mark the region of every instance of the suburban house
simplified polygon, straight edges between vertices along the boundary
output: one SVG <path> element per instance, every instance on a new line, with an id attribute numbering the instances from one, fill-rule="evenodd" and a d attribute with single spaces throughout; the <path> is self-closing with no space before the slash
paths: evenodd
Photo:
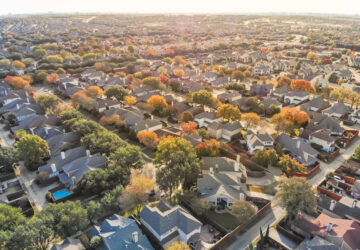
<path id="1" fill-rule="evenodd" d="M 63 151 L 73 148 L 79 144 L 80 138 L 80 137 L 71 132 L 67 133 L 64 133 L 56 135 L 50 138 L 46 141 L 49 147 L 51 155 L 54 156 L 59 154 Z"/>
<path id="2" fill-rule="evenodd" d="M 226 122 L 222 122 L 216 121 L 208 125 L 208 132 L 209 136 L 214 138 L 217 139 L 223 139 L 227 141 L 230 141 L 237 135 L 241 132 L 242 127 L 239 121 L 233 122 L 234 123 Z"/>
<path id="3" fill-rule="evenodd" d="M 322 213 L 315 219 L 308 219 L 302 216 L 298 216 L 292 224 L 291 229 L 297 233 L 307 238 L 317 236 L 324 239 L 329 242 L 330 242 L 340 249 L 344 249 L 355 250 L 359 249 L 360 243 L 360 225 L 356 221 L 352 220 L 334 218 Z"/>
<path id="4" fill-rule="evenodd" d="M 165 249 L 174 241 L 182 241 L 194 249 L 201 249 L 200 236 L 200 232 L 202 223 L 195 218 L 187 211 L 179 205 L 172 207 L 165 202 L 161 200 L 156 207 L 151 207 L 146 205 L 140 213 L 140 220 L 146 229 L 151 233 L 154 238 L 156 238 L 160 245 Z"/>
<path id="5" fill-rule="evenodd" d="M 272 95 L 278 98 L 278 99 L 282 99 L 280 98 L 284 97 L 284 95 L 291 91 L 290 87 L 288 86 L 281 86 L 283 87 L 277 88 L 272 92 Z"/>
<path id="6" fill-rule="evenodd" d="M 322 147 L 322 150 L 330 153 L 335 151 L 337 147 L 335 145 L 336 138 L 335 138 L 331 136 L 331 131 L 328 129 L 320 129 L 310 134 L 309 138 L 309 142 L 320 146 Z"/>
<path id="7" fill-rule="evenodd" d="M 344 102 L 338 102 L 328 109 L 324 110 L 323 113 L 333 117 L 340 118 L 341 118 L 351 113 L 351 108 L 343 103 Z"/>
<path id="8" fill-rule="evenodd" d="M 345 130 L 342 126 L 342 122 L 338 123 L 340 122 L 338 120 L 334 118 L 329 116 L 330 117 L 327 117 L 319 123 L 319 126 L 323 128 L 329 129 L 331 131 L 331 135 L 333 135 L 342 136 Z"/>
<path id="9" fill-rule="evenodd" d="M 358 110 L 354 111 L 350 116 L 349 119 L 353 122 L 360 124 L 360 110 Z"/>
<path id="10" fill-rule="evenodd" d="M 215 121 L 219 120 L 216 115 L 216 112 L 203 112 L 199 114 L 197 114 L 194 118 L 194 122 L 196 122 L 200 128 L 203 127 L 207 127 L 212 123 Z"/>
<path id="11" fill-rule="evenodd" d="M 135 109 L 131 107 L 126 107 L 124 108 L 111 108 L 108 110 L 106 110 L 103 112 L 104 116 L 109 117 L 113 116 L 114 115 L 118 115 L 120 119 L 120 120 L 124 121 L 126 127 L 127 126 L 133 126 L 142 121 L 143 119 L 144 121 L 144 116 L 142 113 Z"/>
<path id="12" fill-rule="evenodd" d="M 307 110 L 311 111 L 318 112 L 326 108 L 330 105 L 328 101 L 326 101 L 321 97 L 316 97 L 314 98 L 308 102 L 301 105 L 300 108 L 300 109 L 305 111 Z"/>
<path id="13" fill-rule="evenodd" d="M 62 172 L 58 176 L 60 182 L 66 187 L 70 189 L 73 189 L 77 183 L 81 180 L 82 176 L 89 171 L 105 166 L 107 162 L 107 158 L 105 156 L 101 156 L 97 154 L 95 155 L 87 155 L 79 158 L 69 163 L 62 166 Z"/>
<path id="14" fill-rule="evenodd" d="M 96 98 L 95 100 L 96 102 L 96 110 L 100 113 L 104 112 L 105 110 L 109 110 L 111 108 L 121 108 L 121 105 L 117 100 L 109 99 Z"/>
<path id="15" fill-rule="evenodd" d="M 271 97 L 268 97 L 264 98 L 261 102 L 264 106 L 266 113 L 270 112 L 270 106 L 274 105 L 280 109 L 282 108 L 282 103 L 277 100 L 276 98 Z"/>
<path id="16" fill-rule="evenodd" d="M 102 242 L 99 248 L 109 250 L 127 249 L 150 250 L 154 249 L 145 235 L 142 233 L 135 220 L 115 214 L 108 219 L 105 219 L 100 226 L 93 226 L 90 231 L 89 238 L 96 236 L 101 236 Z"/>
<path id="17" fill-rule="evenodd" d="M 205 81 L 208 83 L 210 83 L 214 81 L 218 78 L 218 75 L 216 73 L 212 72 L 205 72 L 207 73 L 203 74 L 204 80 Z"/>
<path id="18" fill-rule="evenodd" d="M 348 204 L 350 203 L 346 200 L 345 202 L 342 202 L 342 200 L 338 201 L 332 199 L 325 194 L 318 193 L 318 197 L 317 208 L 323 213 L 335 218 L 350 219 L 360 220 L 360 210 L 358 204 L 358 200 L 354 199 L 352 203 Z"/>
<path id="19" fill-rule="evenodd" d="M 221 103 L 228 103 L 241 99 L 242 95 L 240 93 L 236 92 L 224 92 L 226 93 L 222 93 L 217 96 L 217 97 Z"/>
<path id="20" fill-rule="evenodd" d="M 273 84 L 252 84 L 250 87 L 250 92 L 255 95 L 258 96 L 265 96 L 271 92 L 274 86 Z"/>
<path id="21" fill-rule="evenodd" d="M 281 146 L 285 151 L 285 149 L 288 151 L 289 155 L 295 159 L 300 163 L 306 166 L 315 166 L 318 162 L 317 160 L 318 152 L 309 145 L 311 144 L 306 143 L 304 139 L 300 138 L 292 138 L 289 136 L 285 134 L 281 134 L 276 140 Z"/>
<path id="22" fill-rule="evenodd" d="M 149 119 L 145 120 L 143 120 L 139 122 L 131 128 L 135 133 L 137 133 L 141 131 L 151 131 L 153 132 L 162 129 L 163 125 L 162 124 L 159 120 Z"/>
<path id="23" fill-rule="evenodd" d="M 295 104 L 295 105 L 303 102 L 309 99 L 309 93 L 305 91 L 291 91 L 284 94 L 284 103 L 289 104 Z"/>
<path id="24" fill-rule="evenodd" d="M 273 139 L 268 133 L 259 131 L 255 133 L 251 131 L 249 131 L 245 136 L 244 138 L 246 142 L 248 149 L 250 153 L 255 153 L 256 150 L 260 150 L 268 148 L 272 148 L 274 144 L 274 140 Z"/>

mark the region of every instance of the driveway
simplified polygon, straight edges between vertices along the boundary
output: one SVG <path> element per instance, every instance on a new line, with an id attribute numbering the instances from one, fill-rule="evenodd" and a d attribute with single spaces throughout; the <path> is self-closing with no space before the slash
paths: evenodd
<path id="1" fill-rule="evenodd" d="M 286 211 L 278 206 L 272 205 L 271 211 L 264 216 L 261 220 L 250 228 L 244 233 L 236 236 L 226 244 L 221 249 L 234 250 L 239 250 L 246 249 L 252 241 L 253 242 L 259 235 L 260 226 L 263 232 L 265 232 L 268 225 L 271 225 L 280 218 L 286 214 Z M 307 180 L 315 187 L 325 178 L 326 174 L 333 171 L 342 165 L 343 162 L 351 157 L 355 149 L 359 144 L 359 137 L 351 143 L 350 147 L 345 149 L 341 149 L 340 155 L 336 158 L 330 163 L 320 162 L 320 169 L 316 172 L 314 176 Z"/>

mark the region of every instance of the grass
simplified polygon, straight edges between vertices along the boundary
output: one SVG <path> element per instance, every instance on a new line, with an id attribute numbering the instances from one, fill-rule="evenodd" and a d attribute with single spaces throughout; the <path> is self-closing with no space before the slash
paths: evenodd
<path id="1" fill-rule="evenodd" d="M 211 220 L 218 224 L 224 228 L 230 231 L 234 230 L 235 228 L 241 224 L 236 217 L 232 215 L 229 213 L 217 213 L 214 211 L 207 211 L 206 216 Z"/>

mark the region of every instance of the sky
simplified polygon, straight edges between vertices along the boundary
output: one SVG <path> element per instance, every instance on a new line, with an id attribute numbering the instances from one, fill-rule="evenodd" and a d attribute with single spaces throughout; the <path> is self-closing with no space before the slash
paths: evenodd
<path id="1" fill-rule="evenodd" d="M 263 13 L 272 12 L 280 13 L 284 12 L 291 13 L 312 13 L 335 14 L 344 14 L 349 15 L 360 14 L 360 0 L 296 0 L 221 0 L 151 0 L 18 0 L 14 1 L 8 0 L 1 0 L 0 15 L 15 14 L 40 14 L 52 12 L 55 13 L 73 13 L 77 12 L 84 13 L 94 12 L 111 13 Z"/>

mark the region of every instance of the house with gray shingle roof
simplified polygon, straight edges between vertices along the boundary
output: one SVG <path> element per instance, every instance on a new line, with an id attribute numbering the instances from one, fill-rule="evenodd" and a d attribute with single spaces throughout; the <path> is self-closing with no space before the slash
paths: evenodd
<path id="1" fill-rule="evenodd" d="M 305 91 L 291 91 L 284 94 L 284 103 L 291 104 L 298 104 L 305 101 L 309 99 L 309 93 Z"/>
<path id="2" fill-rule="evenodd" d="M 144 206 L 144 207 L 140 214 L 140 220 L 145 227 L 151 232 L 152 236 L 156 238 L 160 245 L 165 249 L 174 241 L 181 241 L 192 247 L 194 249 L 200 249 L 201 246 L 200 241 L 200 232 L 202 223 L 195 218 L 187 211 L 179 205 L 172 207 L 165 202 L 161 200 L 157 207 Z"/>
<path id="3" fill-rule="evenodd" d="M 345 130 L 342 126 L 340 122 L 335 118 L 331 117 L 326 117 L 326 118 L 322 120 L 319 124 L 320 127 L 328 129 L 331 131 L 331 135 L 333 135 L 342 136 Z"/>
<path id="4" fill-rule="evenodd" d="M 345 116 L 351 113 L 351 108 L 343 103 L 344 102 L 338 102 L 328 109 L 324 110 L 324 112 L 323 113 L 333 117 L 340 118 Z"/>
<path id="5" fill-rule="evenodd" d="M 216 112 L 202 112 L 194 117 L 194 122 L 196 122 L 197 123 L 199 127 L 209 127 L 207 126 L 217 120 L 219 120 L 220 119 L 216 117 Z"/>
<path id="6" fill-rule="evenodd" d="M 336 148 L 335 144 L 336 138 L 332 137 L 331 135 L 331 131 L 328 129 L 320 129 L 310 134 L 309 139 L 310 143 L 313 143 L 318 145 L 322 147 L 322 151 L 323 150 L 327 152 L 334 152 L 334 151 Z"/>
<path id="7" fill-rule="evenodd" d="M 141 131 L 154 131 L 152 132 L 162 129 L 162 123 L 158 120 L 151 119 L 147 119 L 139 122 L 135 125 L 130 128 L 136 133 L 140 132 Z"/>
<path id="8" fill-rule="evenodd" d="M 314 98 L 308 102 L 301 105 L 300 108 L 300 109 L 305 111 L 308 110 L 313 111 L 315 112 L 320 111 L 324 109 L 329 106 L 329 102 L 324 100 L 322 97 L 316 97 Z"/>
<path id="9" fill-rule="evenodd" d="M 297 160 L 300 163 L 305 165 L 306 166 L 313 166 L 317 164 L 317 160 L 318 152 L 309 145 L 304 139 L 300 138 L 293 138 L 285 134 L 281 134 L 276 140 L 281 146 L 282 148 L 287 150 L 288 151 L 290 156 Z"/>
<path id="10" fill-rule="evenodd" d="M 259 131 L 256 133 L 249 131 L 245 136 L 244 140 L 245 139 L 248 149 L 250 153 L 255 153 L 255 151 L 270 148 L 272 148 L 274 144 L 274 140 L 273 139 L 269 134 L 265 132 Z"/>
<path id="11" fill-rule="evenodd" d="M 230 141 L 237 135 L 241 132 L 242 127 L 239 121 L 233 122 L 234 123 L 229 122 L 225 122 L 215 121 L 208 126 L 208 132 L 209 136 L 214 138 L 217 139 L 223 139 L 227 141 Z"/>
<path id="12" fill-rule="evenodd" d="M 354 111 L 350 116 L 349 119 L 353 122 L 360 124 L 360 110 L 356 110 L 358 111 Z"/>
<path id="13" fill-rule="evenodd" d="M 115 214 L 108 219 L 107 219 L 99 226 L 93 226 L 90 231 L 89 238 L 96 236 L 101 237 L 102 243 L 99 247 L 100 249 L 109 250 L 118 250 L 122 249 L 135 250 L 150 250 L 154 249 L 145 235 L 141 231 L 135 221 L 135 220 Z"/>

